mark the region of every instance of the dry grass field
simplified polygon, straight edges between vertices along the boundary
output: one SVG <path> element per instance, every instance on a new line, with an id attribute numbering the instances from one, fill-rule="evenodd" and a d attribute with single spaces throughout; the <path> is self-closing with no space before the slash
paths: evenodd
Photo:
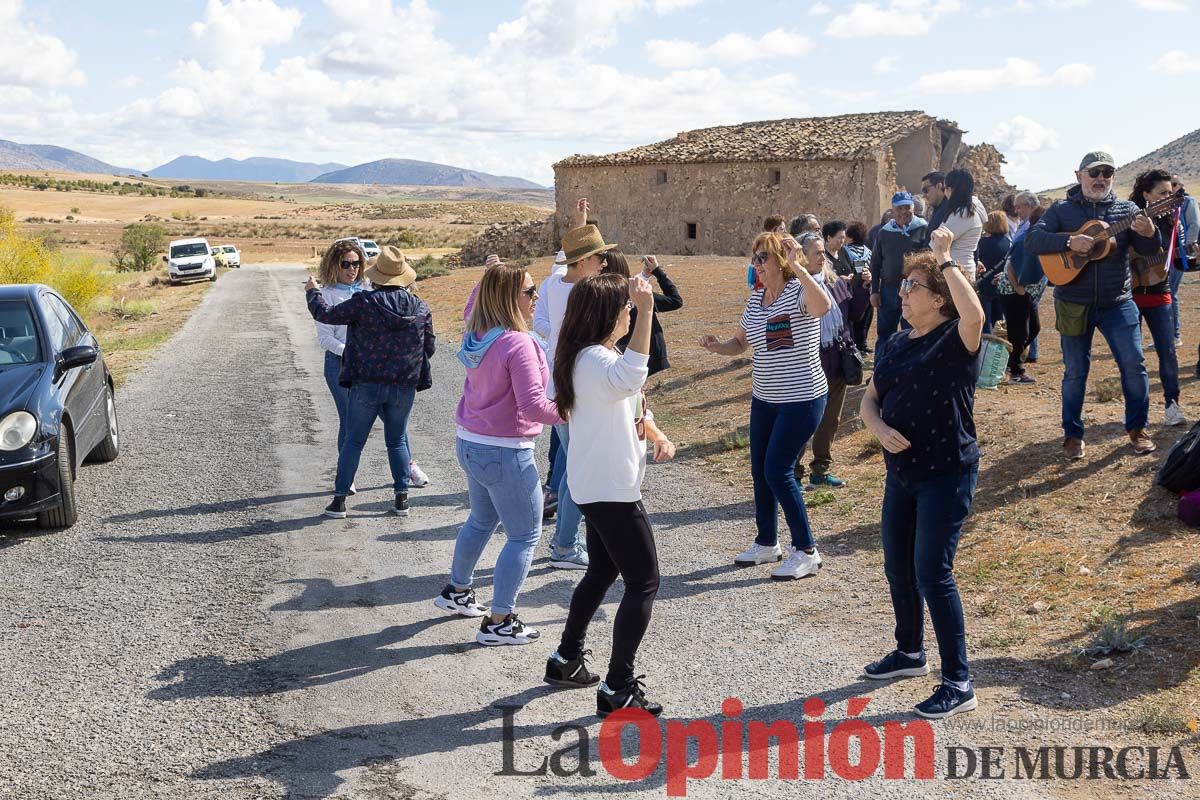
<path id="1" fill-rule="evenodd" d="M 1116 367 L 1098 336 L 1087 403 L 1088 459 L 1070 464 L 1061 459 L 1060 399 L 1061 361 L 1049 304 L 1044 308 L 1040 363 L 1029 367 L 1038 384 L 978 392 L 975 412 L 983 458 L 974 513 L 962 539 L 956 568 L 968 616 L 968 632 L 974 666 L 992 686 L 1004 682 L 1041 705 L 1123 715 L 1149 732 L 1183 736 L 1200 716 L 1200 533 L 1175 519 L 1175 496 L 1153 486 L 1154 474 L 1172 441 L 1187 429 L 1161 427 L 1162 397 L 1153 350 L 1146 353 L 1152 391 L 1151 433 L 1160 450 L 1149 456 L 1134 456 L 1123 430 L 1119 390 L 1113 395 Z M 685 298 L 684 309 L 662 316 L 673 368 L 651 379 L 647 395 L 661 427 L 680 444 L 680 458 L 693 459 L 727 491 L 730 506 L 750 500 L 747 439 L 750 386 L 749 361 L 710 355 L 695 343 L 701 333 L 731 334 L 746 299 L 744 260 L 733 258 L 664 257 Z M 869 434 L 862 430 L 837 439 L 834 471 L 848 486 L 805 495 L 820 547 L 839 561 L 838 571 L 862 571 L 865 585 L 884 598 L 878 533 L 884 472 L 881 448 Z M 420 292 L 433 306 L 442 347 L 458 347 L 463 303 L 481 270 L 471 268 L 420 283 Z M 1200 383 L 1193 374 L 1200 336 L 1189 322 L 1200 319 L 1200 280 L 1189 274 L 1182 290 L 1185 325 L 1181 363 L 1184 411 L 1200 414 Z M 1132 652 L 1114 654 L 1111 669 L 1091 670 L 1098 658 L 1080 652 L 1102 640 L 1136 645 Z M 540 259 L 530 268 L 537 281 L 549 273 L 549 259 Z M 885 625 L 891 610 L 881 602 L 876 610 Z"/>

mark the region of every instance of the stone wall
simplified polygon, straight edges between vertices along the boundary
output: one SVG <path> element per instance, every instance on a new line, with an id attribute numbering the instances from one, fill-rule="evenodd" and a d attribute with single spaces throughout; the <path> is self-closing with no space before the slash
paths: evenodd
<path id="1" fill-rule="evenodd" d="M 975 181 L 975 194 L 989 211 L 999 210 L 1003 197 L 1017 189 L 1002 176 L 1002 167 L 1005 162 L 1004 156 L 992 145 L 985 143 L 977 145 L 965 145 L 961 149 L 955 166 L 970 171 Z"/>
<path id="2" fill-rule="evenodd" d="M 566 229 L 577 198 L 589 197 L 593 211 L 590 218 L 599 225 L 606 241 L 619 243 L 627 253 L 743 255 L 767 215 L 779 214 L 788 219 L 801 212 L 815 213 L 820 219 L 878 220 L 882 193 L 877 182 L 881 171 L 873 159 L 857 161 L 816 161 L 562 167 L 556 168 L 556 215 L 560 229 Z"/>
<path id="3" fill-rule="evenodd" d="M 484 263 L 488 254 L 496 253 L 503 259 L 531 258 L 552 255 L 559 249 L 559 237 L 554 215 L 545 219 L 526 222 L 492 223 L 460 249 L 456 266 L 478 266 Z"/>

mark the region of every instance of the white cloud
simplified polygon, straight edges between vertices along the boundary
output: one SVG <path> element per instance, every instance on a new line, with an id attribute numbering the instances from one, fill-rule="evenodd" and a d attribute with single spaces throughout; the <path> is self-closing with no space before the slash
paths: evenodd
<path id="1" fill-rule="evenodd" d="M 298 9 L 281 7 L 272 0 L 207 0 L 204 20 L 193 23 L 189 30 L 199 61 L 207 66 L 243 71 L 255 70 L 263 64 L 267 47 L 288 43 L 300 25 L 303 15 Z"/>
<path id="2" fill-rule="evenodd" d="M 830 6 L 823 2 L 817 2 L 812 5 L 808 13 L 815 16 L 825 15 L 830 14 L 832 10 Z"/>
<path id="3" fill-rule="evenodd" d="M 1047 76 L 1038 64 L 1023 59 L 1008 58 L 1003 67 L 991 69 L 968 69 L 952 70 L 922 75 L 917 82 L 917 89 L 929 93 L 963 93 L 985 91 L 1003 88 L 1049 86 L 1078 87 L 1091 81 L 1095 76 L 1095 68 L 1090 65 L 1078 63 L 1066 64 Z"/>
<path id="4" fill-rule="evenodd" d="M 79 56 L 59 38 L 41 33 L 25 18 L 22 0 L 0 0 L 0 84 L 29 87 L 53 87 L 84 84 L 85 80 L 83 72 L 75 67 Z"/>
<path id="5" fill-rule="evenodd" d="M 877 3 L 854 3 L 847 12 L 834 16 L 826 30 L 827 35 L 838 37 L 913 36 L 928 33 L 941 15 L 962 10 L 960 0 L 939 0 L 935 3 L 922 0 L 890 0 L 884 5 Z"/>
<path id="6" fill-rule="evenodd" d="M 126 90 L 134 89 L 140 87 L 144 80 L 139 76 L 130 74 L 122 77 L 113 81 L 112 85 L 116 88 Z"/>
<path id="7" fill-rule="evenodd" d="M 1171 74 L 1181 74 L 1193 72 L 1200 72 L 1200 57 L 1193 56 L 1181 50 L 1175 50 L 1167 53 L 1155 62 L 1152 66 L 1152 70 L 1164 72 Z"/>
<path id="8" fill-rule="evenodd" d="M 1182 0 L 1137 0 L 1137 5 L 1143 9 L 1153 11 L 1182 12 L 1189 10 L 1187 6 Z"/>
<path id="9" fill-rule="evenodd" d="M 657 65 L 666 69 L 681 69 L 695 67 L 710 63 L 735 64 L 761 60 L 765 58 L 798 57 L 808 52 L 813 44 L 809 39 L 798 32 L 779 29 L 774 29 L 755 39 L 740 33 L 728 34 L 710 45 L 703 45 L 682 40 L 651 40 L 646 42 L 644 49 L 648 58 Z"/>
<path id="10" fill-rule="evenodd" d="M 1059 145 L 1058 133 L 1054 130 L 1046 127 L 1032 119 L 1022 116 L 1016 116 L 1010 121 L 998 124 L 987 140 L 1006 153 L 1031 153 L 1057 149 Z"/>
<path id="11" fill-rule="evenodd" d="M 877 60 L 873 66 L 874 72 L 878 74 L 886 74 L 893 71 L 898 59 L 892 56 L 885 56 Z"/>

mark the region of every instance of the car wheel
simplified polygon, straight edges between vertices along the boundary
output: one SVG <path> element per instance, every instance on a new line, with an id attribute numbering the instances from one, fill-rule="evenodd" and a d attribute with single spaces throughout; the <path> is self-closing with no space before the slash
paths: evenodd
<path id="1" fill-rule="evenodd" d="M 87 461 L 95 463 L 104 463 L 113 461 L 118 457 L 120 450 L 120 437 L 119 424 L 115 402 L 115 398 L 111 387 L 106 387 L 105 409 L 106 415 L 107 431 L 105 437 L 88 455 Z"/>
<path id="2" fill-rule="evenodd" d="M 72 448 L 65 425 L 59 432 L 57 458 L 60 501 L 58 506 L 37 514 L 38 527 L 45 529 L 56 529 L 69 528 L 77 521 L 78 515 L 74 487 L 73 462 Z"/>
<path id="3" fill-rule="evenodd" d="M 209 277 L 209 281 L 214 283 L 217 279 L 217 275 L 214 270 L 214 273 Z"/>

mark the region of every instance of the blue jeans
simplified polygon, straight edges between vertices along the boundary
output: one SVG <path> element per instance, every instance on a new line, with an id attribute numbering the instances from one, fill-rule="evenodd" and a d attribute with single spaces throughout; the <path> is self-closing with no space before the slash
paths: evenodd
<path id="1" fill-rule="evenodd" d="M 557 468 L 556 461 L 558 457 L 561 446 L 561 441 L 555 427 L 551 426 L 551 432 L 548 453 L 549 476 L 547 480 L 547 486 L 550 491 L 557 492 L 557 486 L 561 479 L 561 470 Z M 564 460 L 562 469 L 565 469 L 565 460 Z"/>
<path id="2" fill-rule="evenodd" d="M 406 426 L 415 398 L 415 388 L 367 383 L 357 383 L 352 386 L 349 393 L 349 407 L 345 441 L 339 452 L 334 494 L 344 496 L 348 494 L 360 461 L 361 454 L 376 418 L 382 418 L 388 459 L 396 493 L 406 492 L 408 487 L 410 455 L 406 435 Z"/>
<path id="3" fill-rule="evenodd" d="M 882 343 L 896 331 L 911 327 L 902 317 L 901 303 L 898 288 L 880 287 L 881 299 L 880 306 L 877 310 L 877 339 L 875 347 L 875 358 L 878 359 Z"/>
<path id="4" fill-rule="evenodd" d="M 339 419 L 337 439 L 337 445 L 339 453 L 344 442 L 349 403 L 349 389 L 339 385 L 338 381 L 342 362 L 341 357 L 329 351 L 325 351 L 324 364 L 324 376 L 328 387 L 335 404 Z"/>
<path id="5" fill-rule="evenodd" d="M 1181 334 L 1180 309 L 1178 299 L 1178 291 L 1183 279 L 1184 274 L 1183 271 L 1172 266 L 1168 276 L 1168 285 L 1171 293 L 1172 301 L 1171 310 L 1172 308 L 1173 328 L 1174 338 L 1179 338 Z"/>
<path id="6" fill-rule="evenodd" d="M 1038 354 L 1039 350 L 1038 346 L 1039 336 L 1035 336 L 1032 340 L 1028 348 L 1027 359 L 1038 360 Z M 1033 303 L 1033 307 L 1031 311 L 1031 316 L 1035 316 L 1039 315 L 1039 311 L 1041 296 Z"/>
<path id="7" fill-rule="evenodd" d="M 471 512 L 457 535 L 449 580 L 455 588 L 464 589 L 472 585 L 475 566 L 499 523 L 503 523 L 507 540 L 497 557 L 493 581 L 492 613 L 506 615 L 514 611 L 516 600 L 532 562 L 541 527 L 542 491 L 533 449 L 515 449 L 456 440 L 457 460 L 467 476 Z"/>
<path id="8" fill-rule="evenodd" d="M 569 424 L 563 423 L 554 426 L 560 442 L 556 460 L 561 466 L 561 478 L 558 485 L 558 502 L 555 533 L 552 545 L 561 553 L 566 553 L 581 544 L 580 529 L 582 513 L 571 497 L 567 477 L 567 455 L 569 448 Z"/>
<path id="9" fill-rule="evenodd" d="M 815 547 L 801 492 L 794 473 L 796 461 L 822 419 L 827 397 L 822 396 L 813 400 L 788 403 L 771 403 L 753 397 L 750 420 L 750 455 L 757 531 L 756 544 L 773 547 L 778 542 L 777 521 L 778 507 L 782 506 L 790 532 L 793 548 L 808 549 Z"/>
<path id="10" fill-rule="evenodd" d="M 1145 321 L 1150 332 L 1158 360 L 1160 379 L 1166 403 L 1177 402 L 1180 394 L 1178 360 L 1175 346 L 1174 321 L 1174 305 L 1139 309 L 1141 319 Z"/>
<path id="11" fill-rule="evenodd" d="M 881 531 L 885 574 L 888 581 L 896 622 L 895 637 L 899 651 L 910 653 L 923 651 L 924 605 L 928 607 L 938 646 L 943 678 L 960 682 L 969 680 L 963 608 L 953 574 L 953 563 L 963 524 L 969 515 L 979 468 L 974 466 L 959 472 L 942 474 L 922 480 L 910 480 L 897 470 L 888 470 L 882 507 Z"/>
<path id="12" fill-rule="evenodd" d="M 980 299 L 985 311 L 985 320 L 982 332 L 989 335 L 992 331 L 996 322 L 1005 318 L 1004 311 L 1004 301 L 1002 297 L 991 293 L 985 294 L 980 293 Z"/>
<path id="13" fill-rule="evenodd" d="M 1130 431 L 1146 427 L 1149 410 L 1149 384 L 1143 356 L 1138 309 L 1131 299 L 1121 304 L 1107 308 L 1090 306 L 1085 333 L 1077 336 L 1060 335 L 1065 370 L 1062 383 L 1062 425 L 1066 437 L 1082 439 L 1084 435 L 1082 412 L 1091 358 L 1091 348 L 1094 331 L 1098 328 L 1107 342 L 1119 369 L 1125 405 L 1125 430 Z"/>

